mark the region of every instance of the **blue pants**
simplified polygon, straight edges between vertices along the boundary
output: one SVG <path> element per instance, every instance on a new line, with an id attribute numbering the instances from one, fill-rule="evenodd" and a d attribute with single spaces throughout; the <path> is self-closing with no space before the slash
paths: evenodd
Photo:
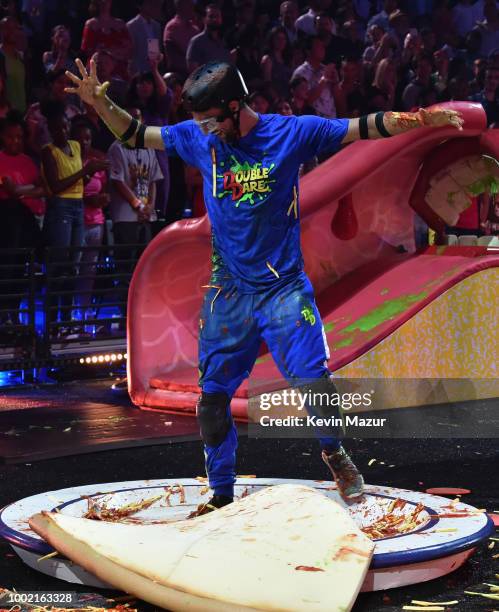
<path id="1" fill-rule="evenodd" d="M 83 200 L 58 197 L 54 196 L 49 201 L 44 223 L 48 246 L 55 247 L 82 246 L 84 239 L 84 215 Z M 75 257 L 79 255 L 76 251 Z"/>
<path id="2" fill-rule="evenodd" d="M 266 292 L 255 294 L 240 294 L 230 279 L 212 283 L 212 287 L 206 293 L 201 311 L 199 335 L 199 353 L 200 385 L 204 393 L 222 392 L 231 398 L 244 379 L 248 377 L 257 358 L 262 339 L 265 341 L 281 373 L 288 382 L 306 379 L 320 379 L 328 376 L 327 361 L 329 356 L 323 324 L 315 302 L 312 285 L 303 271 L 289 282 Z M 235 469 L 237 442 L 236 428 L 233 424 L 223 442 L 216 446 L 205 446 L 206 468 L 210 484 L 215 494 L 232 496 L 235 479 Z M 334 436 L 320 439 L 321 447 L 330 452 L 339 448 L 339 442 Z M 230 404 L 226 410 L 230 416 Z"/>
<path id="3" fill-rule="evenodd" d="M 52 279 L 50 306 L 58 306 L 58 293 L 62 291 L 66 292 L 61 296 L 60 311 L 60 321 L 71 321 L 72 297 L 68 292 L 75 290 L 75 280 L 77 269 L 81 256 L 81 251 L 74 249 L 65 251 L 65 247 L 82 247 L 84 239 L 84 207 L 83 200 L 57 197 L 53 197 L 49 200 L 44 225 L 44 229 L 48 246 L 53 248 L 51 252 L 51 270 L 48 277 Z M 50 318 L 53 322 L 57 320 L 57 309 L 52 309 Z M 61 276 L 71 278 L 63 282 L 56 279 Z"/>

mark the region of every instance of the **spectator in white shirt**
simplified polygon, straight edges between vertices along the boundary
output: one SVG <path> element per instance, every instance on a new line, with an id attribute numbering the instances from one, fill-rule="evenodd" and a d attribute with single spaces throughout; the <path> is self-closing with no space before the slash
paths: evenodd
<path id="1" fill-rule="evenodd" d="M 339 114 L 345 113 L 345 105 L 341 89 L 339 86 L 339 79 L 335 64 L 330 64 L 326 65 L 322 63 L 325 56 L 325 46 L 323 41 L 318 37 L 312 37 L 307 42 L 307 60 L 294 71 L 292 78 L 301 77 L 306 79 L 308 86 L 308 92 L 307 103 L 312 106 L 317 115 L 327 118 L 334 118 Z"/>
<path id="2" fill-rule="evenodd" d="M 130 261 L 136 260 L 139 250 L 134 246 L 128 246 L 141 244 L 146 245 L 152 238 L 151 222 L 157 219 L 154 205 L 156 198 L 156 182 L 164 178 L 162 173 L 154 149 L 133 149 L 116 140 L 110 147 L 107 155 L 110 163 L 110 176 L 111 194 L 110 213 L 113 224 L 114 241 L 116 245 L 128 245 L 118 249 L 119 255 L 118 259 L 126 261 L 119 268 L 122 273 L 131 271 Z M 128 111 L 132 117 L 140 121 L 141 117 L 140 110 L 129 107 Z"/>

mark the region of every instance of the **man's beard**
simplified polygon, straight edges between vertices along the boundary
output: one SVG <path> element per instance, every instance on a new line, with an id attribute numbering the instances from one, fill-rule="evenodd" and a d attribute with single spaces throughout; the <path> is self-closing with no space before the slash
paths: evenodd
<path id="1" fill-rule="evenodd" d="M 224 142 L 229 143 L 234 143 L 238 138 L 238 134 L 234 126 L 232 126 L 227 130 L 222 130 L 219 134 L 217 129 L 212 130 L 210 133 L 216 136 Z"/>
<path id="2" fill-rule="evenodd" d="M 233 144 L 237 139 L 237 135 L 235 131 L 230 131 L 232 132 L 223 132 L 222 135 L 217 135 L 220 140 L 229 144 Z"/>

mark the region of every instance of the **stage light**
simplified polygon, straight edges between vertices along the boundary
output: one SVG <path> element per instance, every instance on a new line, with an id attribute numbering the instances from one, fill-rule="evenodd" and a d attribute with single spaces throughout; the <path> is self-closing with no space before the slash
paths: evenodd
<path id="1" fill-rule="evenodd" d="M 122 360 L 127 359 L 127 354 L 117 353 L 110 353 L 108 354 L 100 354 L 83 357 L 78 358 L 74 360 L 74 363 L 87 364 L 87 365 L 94 364 L 108 364 L 115 363 Z"/>

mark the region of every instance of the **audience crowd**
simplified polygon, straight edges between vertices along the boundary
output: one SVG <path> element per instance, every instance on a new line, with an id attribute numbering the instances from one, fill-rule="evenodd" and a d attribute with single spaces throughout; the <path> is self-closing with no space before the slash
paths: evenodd
<path id="1" fill-rule="evenodd" d="M 76 246 L 99 247 L 105 241 L 106 220 L 115 244 L 147 244 L 155 230 L 184 216 L 204 214 L 201 178 L 197 170 L 161 152 L 129 149 L 116 140 L 93 110 L 64 91 L 70 83 L 64 71 L 76 71 L 75 58 L 95 59 L 99 79 L 110 82 L 109 97 L 149 125 L 174 124 L 189 118 L 181 102 L 182 84 L 191 71 L 210 60 L 224 60 L 237 65 L 250 89 L 249 104 L 257 113 L 314 114 L 327 118 L 357 117 L 370 112 L 393 110 L 408 111 L 442 101 L 473 100 L 483 104 L 490 127 L 498 123 L 499 61 L 499 3 L 493 0 L 221 0 L 214 2 L 187 0 L 150 0 L 119 2 L 101 0 L 1 0 L 0 9 L 0 203 L 1 208 L 0 247 Z M 83 307 L 87 307 L 99 251 L 73 252 L 75 267 L 84 278 L 73 285 L 82 292 Z M 491 204 L 492 217 L 479 213 L 477 232 L 496 234 L 499 221 Z M 322 160 L 312 160 L 302 168 L 304 173 Z M 138 213 L 134 207 L 140 202 L 145 204 Z"/>

